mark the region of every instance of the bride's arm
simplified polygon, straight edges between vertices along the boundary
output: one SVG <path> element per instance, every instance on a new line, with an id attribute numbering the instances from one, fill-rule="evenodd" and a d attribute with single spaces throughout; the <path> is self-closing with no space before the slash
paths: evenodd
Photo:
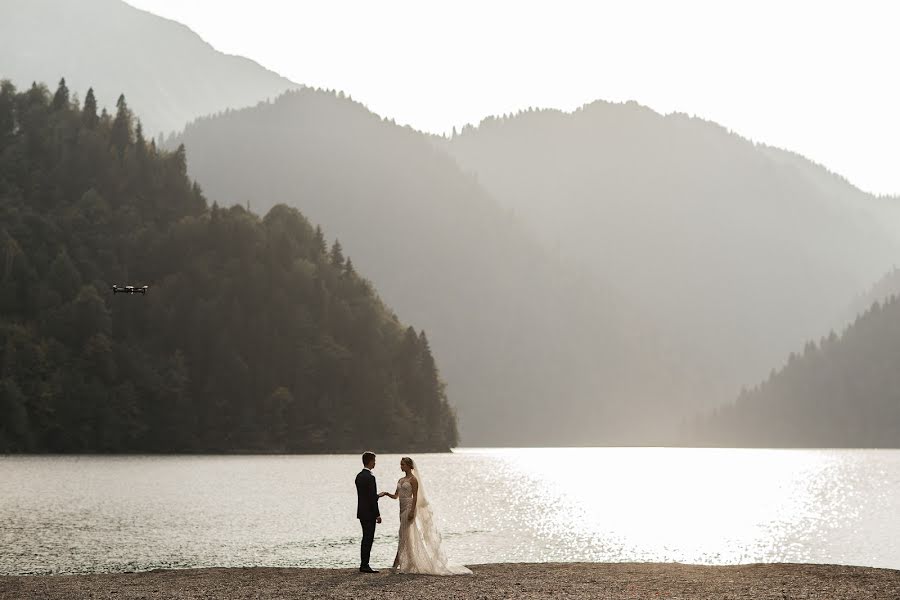
<path id="1" fill-rule="evenodd" d="M 414 519 L 416 515 L 416 511 L 418 490 L 419 485 L 416 477 L 412 477 L 410 481 L 412 489 L 412 500 L 411 507 L 409 513 L 409 518 L 410 520 Z"/>
<path id="2" fill-rule="evenodd" d="M 387 496 L 391 498 L 392 499 L 397 499 L 398 495 L 398 490 L 395 490 L 395 491 L 394 495 L 389 492 L 380 492 L 379 497 L 383 496 Z"/>

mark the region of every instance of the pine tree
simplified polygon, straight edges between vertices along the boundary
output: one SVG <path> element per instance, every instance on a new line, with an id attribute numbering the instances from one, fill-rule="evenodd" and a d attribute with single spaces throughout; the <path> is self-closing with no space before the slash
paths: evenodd
<path id="1" fill-rule="evenodd" d="M 315 229 L 315 245 L 316 251 L 318 256 L 324 256 L 327 252 L 327 246 L 323 232 L 320 226 L 317 225 Z"/>
<path id="2" fill-rule="evenodd" d="M 344 258 L 340 242 L 336 239 L 331 249 L 330 254 L 330 261 L 333 266 L 339 268 L 343 266 L 344 262 Z"/>
<path id="3" fill-rule="evenodd" d="M 143 134 L 142 123 L 138 119 L 135 129 L 135 150 L 137 158 L 142 162 L 146 159 L 147 151 L 146 141 Z"/>
<path id="4" fill-rule="evenodd" d="M 57 111 L 68 108 L 70 100 L 69 90 L 66 85 L 65 79 L 61 78 L 59 82 L 58 87 L 50 107 L 55 111 Z"/>
<path id="5" fill-rule="evenodd" d="M 121 158 L 124 154 L 125 150 L 132 144 L 132 115 L 127 105 L 124 95 L 120 95 L 117 104 L 117 112 L 113 122 L 110 137 L 110 143 L 117 151 Z"/>
<path id="6" fill-rule="evenodd" d="M 99 119 L 97 112 L 97 104 L 94 93 L 93 88 L 89 88 L 85 98 L 82 110 L 82 121 L 85 127 L 92 129 L 97 126 Z"/>
<path id="7" fill-rule="evenodd" d="M 182 177 L 186 176 L 187 172 L 187 165 L 186 152 L 184 144 L 180 144 L 172 155 L 171 158 L 171 164 L 173 164 L 175 168 L 175 172 L 177 176 Z"/>

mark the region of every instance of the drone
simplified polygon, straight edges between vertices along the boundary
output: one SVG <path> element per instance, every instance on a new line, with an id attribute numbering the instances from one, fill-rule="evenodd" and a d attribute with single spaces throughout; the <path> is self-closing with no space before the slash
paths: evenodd
<path id="1" fill-rule="evenodd" d="M 146 294 L 149 286 L 145 285 L 140 287 L 132 286 L 121 286 L 113 285 L 112 290 L 114 294 L 119 293 L 134 294 L 138 293 L 142 294 Z"/>

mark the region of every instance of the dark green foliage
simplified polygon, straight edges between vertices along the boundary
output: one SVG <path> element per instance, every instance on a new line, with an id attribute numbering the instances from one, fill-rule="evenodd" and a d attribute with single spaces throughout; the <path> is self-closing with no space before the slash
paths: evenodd
<path id="1" fill-rule="evenodd" d="M 900 299 L 892 295 L 883 305 L 876 303 L 839 337 L 833 332 L 818 343 L 808 342 L 802 354 L 792 353 L 781 371 L 773 371 L 766 381 L 752 389 L 743 391 L 735 404 L 720 409 L 706 419 L 696 424 L 690 433 L 689 443 L 722 446 L 807 447 L 900 447 L 900 341 Z"/>
<path id="2" fill-rule="evenodd" d="M 276 204 L 263 219 L 241 207 L 208 207 L 199 187 L 187 180 L 184 146 L 169 154 L 147 143 L 122 97 L 115 118 L 97 117 L 96 103 L 90 90 L 80 112 L 60 90 L 53 97 L 39 84 L 20 94 L 4 81 L 0 95 L 0 452 L 355 451 L 370 447 L 390 450 L 444 451 L 456 444 L 456 424 L 424 334 L 408 333 L 343 254 L 337 241 L 327 253 L 323 234 L 295 209 Z M 111 295 L 111 284 L 150 284 L 147 296 Z"/>

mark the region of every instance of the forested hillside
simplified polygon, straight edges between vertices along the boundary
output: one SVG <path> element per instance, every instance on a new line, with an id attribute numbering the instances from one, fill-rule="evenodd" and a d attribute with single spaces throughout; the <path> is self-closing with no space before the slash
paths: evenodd
<path id="1" fill-rule="evenodd" d="M 166 153 L 147 140 L 122 96 L 114 115 L 99 110 L 91 90 L 76 104 L 63 81 L 53 95 L 39 84 L 20 92 L 4 80 L 0 96 L 0 451 L 75 452 L 271 451 L 446 450 L 456 444 L 456 424 L 424 332 L 403 327 L 335 241 L 328 249 L 323 233 L 296 210 L 265 198 L 271 207 L 263 218 L 241 207 L 208 206 L 202 192 L 187 179 L 184 147 Z M 150 285 L 147 295 L 111 294 L 111 284 Z"/>
<path id="2" fill-rule="evenodd" d="M 844 314 L 844 322 L 839 325 L 843 326 L 850 323 L 857 317 L 871 308 L 873 304 L 886 302 L 893 295 L 900 295 L 900 270 L 895 266 L 862 293 L 858 294 L 848 306 Z"/>
<path id="3" fill-rule="evenodd" d="M 900 298 L 892 296 L 886 301 L 872 306 L 838 337 L 834 332 L 817 342 L 808 342 L 801 354 L 791 353 L 786 364 L 778 371 L 774 370 L 766 381 L 742 393 L 735 403 L 724 406 L 707 419 L 699 421 L 687 437 L 687 443 L 721 446 L 804 447 L 900 447 L 900 341 Z"/>

